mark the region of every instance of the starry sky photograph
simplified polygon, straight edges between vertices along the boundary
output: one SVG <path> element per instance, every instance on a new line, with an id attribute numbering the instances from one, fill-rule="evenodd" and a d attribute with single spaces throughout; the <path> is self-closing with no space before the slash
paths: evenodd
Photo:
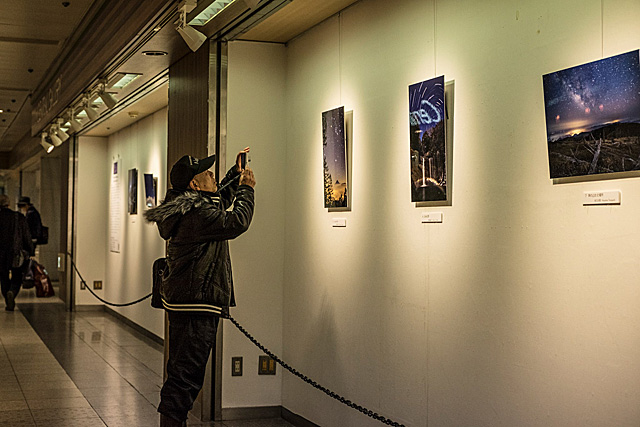
<path id="1" fill-rule="evenodd" d="M 444 76 L 440 76 L 435 78 L 418 83 L 409 86 L 409 116 L 410 126 L 419 126 L 421 139 L 424 132 L 436 126 L 440 121 L 444 120 Z"/>
<path id="2" fill-rule="evenodd" d="M 327 144 L 323 148 L 323 153 L 326 160 L 329 172 L 332 178 L 333 190 L 333 196 L 335 200 L 340 199 L 346 188 L 347 182 L 346 145 L 345 140 L 344 117 L 344 107 L 340 107 L 322 113 L 323 131 L 325 134 Z"/>
<path id="3" fill-rule="evenodd" d="M 640 123 L 640 75 L 639 50 L 627 53 L 544 75 L 543 81 L 548 142 L 553 142 L 560 139 L 596 129 L 610 123 Z"/>

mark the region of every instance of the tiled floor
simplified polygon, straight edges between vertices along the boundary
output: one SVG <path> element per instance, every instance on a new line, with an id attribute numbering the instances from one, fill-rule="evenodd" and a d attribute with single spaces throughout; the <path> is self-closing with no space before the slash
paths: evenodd
<path id="1" fill-rule="evenodd" d="M 4 302 L 0 297 L 0 426 L 46 426 L 83 427 L 87 426 L 132 427 L 159 426 L 159 417 L 156 410 L 159 401 L 159 393 L 162 382 L 162 347 L 104 312 L 65 312 L 62 302 L 58 298 L 36 299 L 33 290 L 20 292 L 15 312 L 4 311 Z M 190 419 L 189 426 L 242 427 L 292 427 L 286 421 L 279 419 L 217 422 L 203 423 Z"/>

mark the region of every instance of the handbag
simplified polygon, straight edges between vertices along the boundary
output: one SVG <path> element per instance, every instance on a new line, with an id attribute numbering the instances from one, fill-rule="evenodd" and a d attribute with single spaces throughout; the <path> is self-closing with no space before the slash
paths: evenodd
<path id="1" fill-rule="evenodd" d="M 42 226 L 41 229 L 40 234 L 37 238 L 36 244 L 40 245 L 44 245 L 48 244 L 49 230 L 47 226 Z"/>
<path id="2" fill-rule="evenodd" d="M 152 290 L 151 305 L 152 307 L 161 309 L 164 308 L 162 303 L 162 299 L 160 293 L 160 289 L 162 282 L 164 274 L 168 266 L 167 263 L 166 258 L 158 258 L 153 264 L 152 271 L 153 269 Z"/>
<path id="3" fill-rule="evenodd" d="M 29 252 L 23 249 L 19 249 L 14 252 L 11 268 L 19 268 L 23 266 L 26 261 L 30 256 Z M 18 234 L 18 226 L 19 218 L 17 215 L 21 215 L 17 212 L 15 217 L 14 217 L 14 239 L 17 241 L 15 238 Z M 20 245 L 22 244 L 22 240 L 20 240 Z"/>

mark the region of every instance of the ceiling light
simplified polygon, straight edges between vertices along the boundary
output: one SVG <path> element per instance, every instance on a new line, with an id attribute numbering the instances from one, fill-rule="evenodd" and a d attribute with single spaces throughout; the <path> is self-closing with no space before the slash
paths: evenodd
<path id="1" fill-rule="evenodd" d="M 57 147 L 61 145 L 62 145 L 63 141 L 56 135 L 55 128 L 52 126 L 50 129 L 49 135 L 54 146 Z"/>
<path id="2" fill-rule="evenodd" d="M 176 29 L 192 51 L 197 51 L 207 38 L 205 35 L 186 24 L 186 14 L 193 10 L 196 5 L 196 0 L 184 0 L 179 6 L 180 17 Z"/>
<path id="3" fill-rule="evenodd" d="M 162 51 L 143 51 L 142 54 L 146 56 L 163 56 L 168 55 L 168 52 Z"/>
<path id="4" fill-rule="evenodd" d="M 107 92 L 101 92 L 100 97 L 106 106 L 110 109 L 114 108 L 118 101 L 113 95 Z"/>
<path id="5" fill-rule="evenodd" d="M 54 145 L 53 145 L 46 140 L 47 136 L 47 132 L 42 132 L 41 137 L 41 145 L 45 150 L 48 154 L 49 153 L 54 149 Z"/>
<path id="6" fill-rule="evenodd" d="M 188 25 L 178 26 L 177 30 L 192 51 L 197 51 L 200 46 L 206 41 L 207 37 L 203 34 Z"/>
<path id="7" fill-rule="evenodd" d="M 61 124 L 60 122 L 63 120 L 59 120 L 59 122 L 58 126 L 55 128 L 55 132 L 56 134 L 60 139 L 63 142 L 69 139 L 69 135 L 61 128 Z"/>
<path id="8" fill-rule="evenodd" d="M 197 15 L 189 21 L 188 25 L 200 26 L 204 26 L 212 19 L 216 16 L 223 10 L 236 0 L 217 0 L 214 1 Z"/>
<path id="9" fill-rule="evenodd" d="M 83 110 L 90 121 L 92 121 L 98 118 L 99 114 L 93 109 L 87 99 L 86 98 L 83 106 Z"/>
<path id="10" fill-rule="evenodd" d="M 121 73 L 119 72 L 111 79 L 109 84 L 105 87 L 109 88 L 122 89 L 142 74 L 135 73 Z"/>
<path id="11" fill-rule="evenodd" d="M 77 133 L 81 130 L 83 126 L 81 122 L 77 119 L 74 113 L 74 108 L 70 108 L 68 113 L 69 119 L 69 123 L 73 132 Z"/>

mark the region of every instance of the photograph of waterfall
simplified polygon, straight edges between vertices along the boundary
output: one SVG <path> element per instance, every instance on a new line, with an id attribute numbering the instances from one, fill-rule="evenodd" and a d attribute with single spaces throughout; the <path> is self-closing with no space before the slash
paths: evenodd
<path id="1" fill-rule="evenodd" d="M 445 130 L 444 75 L 418 83 L 409 86 L 409 114 L 411 177 L 411 202 L 436 201 L 442 201 L 447 199 L 446 147 Z"/>
<path id="2" fill-rule="evenodd" d="M 640 75 L 639 50 L 630 52 L 544 75 L 543 82 L 550 177 L 556 178 L 640 170 Z"/>
<path id="3" fill-rule="evenodd" d="M 322 113 L 323 164 L 324 176 L 324 208 L 348 208 L 349 204 L 347 174 L 347 164 L 345 130 L 344 111 L 344 107 L 340 107 Z"/>

